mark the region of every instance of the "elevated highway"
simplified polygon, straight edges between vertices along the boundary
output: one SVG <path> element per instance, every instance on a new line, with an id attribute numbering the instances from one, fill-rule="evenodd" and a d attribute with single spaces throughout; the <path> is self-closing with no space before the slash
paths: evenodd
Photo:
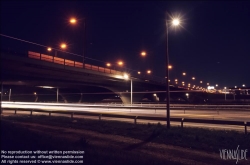
<path id="1" fill-rule="evenodd" d="M 77 87 L 79 88 L 89 86 L 95 86 L 105 88 L 119 95 L 123 103 L 130 103 L 131 92 L 131 82 L 133 87 L 133 101 L 138 101 L 142 98 L 146 91 L 163 91 L 166 89 L 164 79 L 160 79 L 152 78 L 144 76 L 130 77 L 126 78 L 127 73 L 115 70 L 108 68 L 86 64 L 83 65 L 82 63 L 71 60 L 66 59 L 42 54 L 35 52 L 28 51 L 26 55 L 14 54 L 9 52 L 1 51 L 1 78 L 3 85 L 16 85 L 39 86 L 52 86 L 57 88 L 66 87 Z M 186 91 L 187 89 L 170 86 L 170 91 Z M 165 93 L 159 93 L 157 97 L 163 102 L 165 98 Z"/>

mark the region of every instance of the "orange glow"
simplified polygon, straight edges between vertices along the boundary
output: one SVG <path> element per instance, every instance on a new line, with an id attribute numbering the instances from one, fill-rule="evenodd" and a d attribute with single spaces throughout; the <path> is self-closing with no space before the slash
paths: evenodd
<path id="1" fill-rule="evenodd" d="M 146 52 L 144 51 L 142 51 L 141 54 L 141 56 L 146 56 Z"/>
<path id="2" fill-rule="evenodd" d="M 151 72 L 151 70 L 147 70 L 147 73 L 150 74 Z"/>
<path id="3" fill-rule="evenodd" d="M 123 64 L 123 62 L 122 61 L 118 61 L 118 65 L 122 66 Z"/>
<path id="4" fill-rule="evenodd" d="M 77 22 L 75 18 L 72 18 L 68 21 L 72 24 L 75 24 Z"/>
<path id="5" fill-rule="evenodd" d="M 192 77 L 193 80 L 195 80 L 195 77 Z"/>
<path id="6" fill-rule="evenodd" d="M 171 64 L 170 66 L 169 64 L 168 69 L 172 69 L 173 68 Z"/>
<path id="7" fill-rule="evenodd" d="M 63 49 L 66 49 L 67 45 L 64 43 L 63 43 L 59 46 Z"/>
<path id="8" fill-rule="evenodd" d="M 106 66 L 110 67 L 112 65 L 109 63 L 107 63 Z"/>
<path id="9" fill-rule="evenodd" d="M 46 49 L 49 51 L 53 50 L 49 47 Z"/>
<path id="10" fill-rule="evenodd" d="M 181 74 L 185 76 L 187 74 L 184 72 Z"/>
<path id="11" fill-rule="evenodd" d="M 177 80 L 179 79 L 175 79 L 175 82 L 179 81 Z"/>
<path id="12" fill-rule="evenodd" d="M 138 74 L 141 74 L 140 70 L 139 72 L 138 70 Z"/>

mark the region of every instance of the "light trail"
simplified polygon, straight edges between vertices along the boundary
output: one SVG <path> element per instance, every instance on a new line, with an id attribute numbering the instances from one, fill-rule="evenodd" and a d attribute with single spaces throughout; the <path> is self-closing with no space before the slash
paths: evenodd
<path id="1" fill-rule="evenodd" d="M 30 109 L 37 109 L 51 111 L 60 111 L 71 112 L 69 111 L 78 112 L 94 112 L 100 114 L 108 113 L 108 114 L 140 116 L 161 117 L 166 117 L 166 109 L 159 109 L 152 107 L 150 109 L 146 109 L 149 107 L 141 107 L 141 105 L 133 106 L 125 106 L 121 104 L 115 106 L 111 104 L 98 104 L 94 105 L 90 104 L 61 103 L 45 103 L 23 102 L 2 102 L 2 108 L 11 108 L 16 109 L 20 108 L 29 110 Z M 209 110 L 197 109 L 193 109 L 185 110 L 181 109 L 177 109 L 171 110 L 171 117 L 178 118 L 186 118 L 201 119 L 218 120 L 222 120 L 229 121 L 230 120 L 246 122 L 250 122 L 250 111 L 228 110 L 224 110 L 220 111 L 211 109 Z M 244 131 L 243 126 L 222 125 L 195 123 L 184 123 L 185 126 L 196 127 L 212 128 L 217 129 L 226 129 L 239 130 Z M 111 117 L 102 117 L 102 119 L 109 120 L 116 120 L 128 122 L 133 122 L 133 120 L 120 118 L 119 119 Z M 140 120 L 142 119 L 136 121 L 139 123 L 156 123 L 160 122 L 165 124 L 165 121 Z M 88 116 L 76 115 L 74 117 L 84 118 L 88 118 L 97 119 L 97 116 L 92 117 Z M 69 114 L 58 114 L 53 113 L 53 116 L 69 116 Z M 29 112 L 19 111 L 18 110 L 18 114 L 29 114 Z M 172 125 L 180 125 L 180 122 L 171 122 Z M 33 112 L 33 114 L 44 114 L 47 112 Z M 11 114 L 10 111 L 5 111 L 4 109 L 4 114 Z"/>

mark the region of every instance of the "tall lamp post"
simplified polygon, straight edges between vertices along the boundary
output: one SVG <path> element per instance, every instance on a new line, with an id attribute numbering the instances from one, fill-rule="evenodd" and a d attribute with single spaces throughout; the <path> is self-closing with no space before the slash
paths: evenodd
<path id="1" fill-rule="evenodd" d="M 83 30 L 84 30 L 83 34 L 84 32 L 83 37 L 83 67 L 84 67 L 86 52 L 86 21 L 84 17 L 83 20 Z M 77 19 L 76 18 L 72 18 L 69 20 L 70 24 L 76 24 L 77 23 Z"/>
<path id="2" fill-rule="evenodd" d="M 167 128 L 170 128 L 170 98 L 169 81 L 169 62 L 168 45 L 168 31 L 169 25 L 167 19 L 166 22 L 166 77 L 165 75 L 166 81 L 166 108 L 167 124 Z M 172 25 L 177 26 L 178 26 L 180 22 L 179 19 L 173 19 L 171 23 Z"/>

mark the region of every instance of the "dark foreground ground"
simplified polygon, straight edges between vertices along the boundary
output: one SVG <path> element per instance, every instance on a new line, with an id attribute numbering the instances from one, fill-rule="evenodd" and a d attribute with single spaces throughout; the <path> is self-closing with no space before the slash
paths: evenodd
<path id="1" fill-rule="evenodd" d="M 250 164 L 250 134 L 246 135 L 240 132 L 228 131 L 209 130 L 198 128 L 186 128 L 172 127 L 169 131 L 162 124 L 139 124 L 135 125 L 130 123 L 111 121 L 102 121 L 86 119 L 77 119 L 71 120 L 70 118 L 62 117 L 36 116 L 16 116 L 1 116 L 1 150 L 9 151 L 18 150 L 27 150 L 31 151 L 38 150 L 50 151 L 54 150 L 61 151 L 84 151 L 83 164 L 92 165 L 155 165 L 178 164 L 189 165 L 198 164 L 196 165 L 215 164 L 236 164 L 235 160 L 222 160 L 220 157 L 220 149 L 231 149 L 236 150 L 239 144 L 239 149 L 248 149 L 246 160 L 240 160 L 236 163 L 239 164 Z"/>

